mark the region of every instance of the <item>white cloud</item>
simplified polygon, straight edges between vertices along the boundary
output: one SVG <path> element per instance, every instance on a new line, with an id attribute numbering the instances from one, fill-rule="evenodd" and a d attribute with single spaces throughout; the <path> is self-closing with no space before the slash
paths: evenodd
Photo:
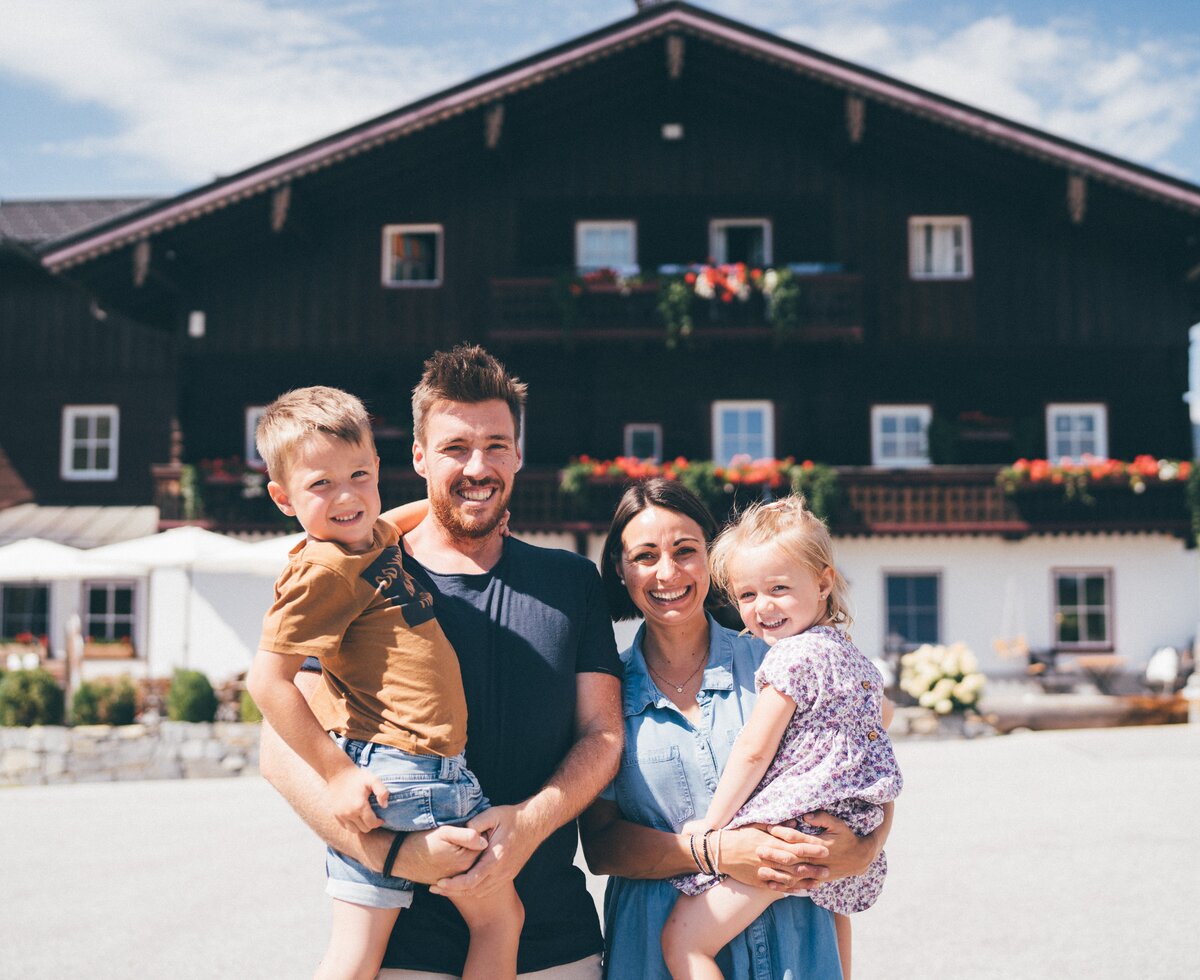
<path id="1" fill-rule="evenodd" d="M 1105 151 L 1175 172 L 1168 155 L 1179 147 L 1200 112 L 1200 57 L 1188 47 L 1168 40 L 1131 42 L 1121 46 L 1107 39 L 1092 22 L 1055 18 L 1036 25 L 1022 24 L 1007 15 L 993 15 L 943 28 L 906 26 L 882 19 L 872 0 L 864 7 L 829 7 L 819 0 L 808 8 L 817 15 L 781 30 L 789 37 L 848 60 L 855 61 L 952 98 Z"/>
<path id="2" fill-rule="evenodd" d="M 91 133 L 45 149 L 85 157 L 116 155 L 132 165 L 162 171 L 185 183 L 207 180 L 218 172 L 231 172 L 386 111 L 463 78 L 469 71 L 445 52 L 377 43 L 325 15 L 272 5 L 263 0 L 124 0 L 120 4 L 42 0 L 38 4 L 0 0 L 0 69 L 39 84 L 72 103 L 97 106 L 117 118 L 115 135 Z"/>

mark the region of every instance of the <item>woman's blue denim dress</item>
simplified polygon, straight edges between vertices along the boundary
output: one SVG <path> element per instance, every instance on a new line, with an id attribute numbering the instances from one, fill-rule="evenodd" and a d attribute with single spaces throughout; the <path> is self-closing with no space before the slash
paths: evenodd
<path id="1" fill-rule="evenodd" d="M 760 640 L 724 629 L 710 618 L 710 650 L 698 701 L 701 711 L 701 723 L 695 728 L 657 688 L 647 670 L 641 647 L 645 626 L 622 657 L 626 664 L 623 688 L 625 747 L 620 772 L 602 797 L 616 802 L 626 820 L 676 833 L 684 822 L 705 813 L 736 736 L 751 713 L 755 697 L 754 674 L 767 648 Z M 804 898 L 788 897 L 777 902 L 722 951 L 717 960 L 727 980 L 838 980 L 841 976 L 832 914 Z M 606 970 L 610 980 L 669 979 L 660 951 L 661 930 L 679 892 L 666 880 L 627 879 L 615 876 L 609 878 L 605 899 Z"/>

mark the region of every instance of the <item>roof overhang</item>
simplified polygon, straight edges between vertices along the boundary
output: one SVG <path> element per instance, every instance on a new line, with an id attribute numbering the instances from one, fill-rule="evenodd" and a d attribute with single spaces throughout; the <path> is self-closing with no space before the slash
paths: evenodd
<path id="1" fill-rule="evenodd" d="M 43 262 L 54 271 L 66 269 L 331 166 L 412 133 L 659 36 L 676 32 L 696 36 L 775 64 L 861 96 L 1066 168 L 1070 172 L 1112 184 L 1188 212 L 1200 214 L 1200 187 L 979 110 L 684 3 L 674 2 L 652 7 L 611 26 L 487 74 L 376 119 L 82 233 L 49 243 L 42 249 Z"/>

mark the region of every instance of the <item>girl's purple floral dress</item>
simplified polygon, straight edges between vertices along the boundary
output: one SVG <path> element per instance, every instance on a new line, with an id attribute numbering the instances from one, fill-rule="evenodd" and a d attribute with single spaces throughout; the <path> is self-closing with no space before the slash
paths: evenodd
<path id="1" fill-rule="evenodd" d="M 729 823 L 730 828 L 753 823 L 778 824 L 821 809 L 843 820 L 859 837 L 871 833 L 882 821 L 882 804 L 897 798 L 903 783 L 890 740 L 880 721 L 884 685 L 878 671 L 841 630 L 828 626 L 815 626 L 801 634 L 782 639 L 770 649 L 755 675 L 757 691 L 768 685 L 795 700 L 797 708 L 784 733 L 780 746 L 757 789 Z M 869 909 L 880 893 L 886 872 L 886 860 L 882 851 L 864 874 L 819 885 L 809 893 L 816 904 L 841 914 Z M 714 876 L 695 874 L 671 879 L 684 894 L 699 894 L 720 880 Z M 821 829 L 799 822 L 801 832 L 819 834 Z"/>

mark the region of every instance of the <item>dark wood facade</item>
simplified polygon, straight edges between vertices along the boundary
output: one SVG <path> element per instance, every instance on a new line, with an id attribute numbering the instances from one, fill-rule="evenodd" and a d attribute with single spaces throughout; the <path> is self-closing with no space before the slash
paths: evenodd
<path id="1" fill-rule="evenodd" d="M 395 118 L 462 104 L 386 140 L 374 135 L 390 116 L 345 133 L 317 145 L 145 210 L 138 234 L 137 215 L 54 246 L 47 263 L 157 333 L 140 358 L 178 342 L 181 360 L 180 416 L 189 460 L 241 453 L 244 410 L 299 384 L 328 383 L 354 390 L 401 435 L 408 423 L 407 395 L 429 351 L 462 340 L 481 341 L 531 384 L 526 462 L 552 469 L 576 454 L 617 455 L 626 422 L 660 422 L 666 457 L 711 455 L 710 406 L 715 399 L 769 399 L 775 410 L 775 453 L 848 466 L 869 465 L 871 404 L 931 403 L 936 418 L 987 417 L 995 422 L 985 439 L 957 431 L 935 463 L 999 463 L 1046 453 L 1044 413 L 1047 402 L 1101 402 L 1108 407 L 1110 456 L 1189 456 L 1191 435 L 1185 408 L 1187 327 L 1200 318 L 1200 189 L 1008 123 L 1012 138 L 991 133 L 991 118 L 681 4 L 672 2 L 403 110 Z M 813 320 L 780 343 L 765 322 L 697 329 L 692 342 L 669 351 L 651 293 L 627 298 L 628 308 L 592 330 L 566 330 L 552 292 L 572 262 L 578 220 L 634 219 L 640 268 L 705 260 L 710 219 L 769 218 L 776 264 L 809 263 L 832 272 L 801 280 Z M 970 218 L 973 275 L 959 281 L 918 281 L 909 276 L 908 219 L 917 215 L 962 215 Z M 436 288 L 388 288 L 380 283 L 382 228 L 399 223 L 439 224 L 444 230 L 444 279 Z M 870 87 L 885 84 L 922 102 L 920 111 Z M 187 317 L 204 311 L 204 337 L 186 337 Z M 384 449 L 385 462 L 403 465 L 404 437 Z M 666 123 L 681 124 L 683 139 L 663 139 Z M 262 171 L 260 189 L 241 192 Z"/>
<path id="2" fill-rule="evenodd" d="M 27 250 L 11 243 L 0 243 L 0 442 L 12 466 L 39 504 L 138 504 L 151 502 L 154 490 L 150 466 L 169 457 L 171 428 L 177 405 L 177 337 L 104 309 L 80 286 L 50 275 Z M 64 480 L 60 463 L 64 406 L 113 405 L 120 410 L 119 458 L 115 480 Z"/>

